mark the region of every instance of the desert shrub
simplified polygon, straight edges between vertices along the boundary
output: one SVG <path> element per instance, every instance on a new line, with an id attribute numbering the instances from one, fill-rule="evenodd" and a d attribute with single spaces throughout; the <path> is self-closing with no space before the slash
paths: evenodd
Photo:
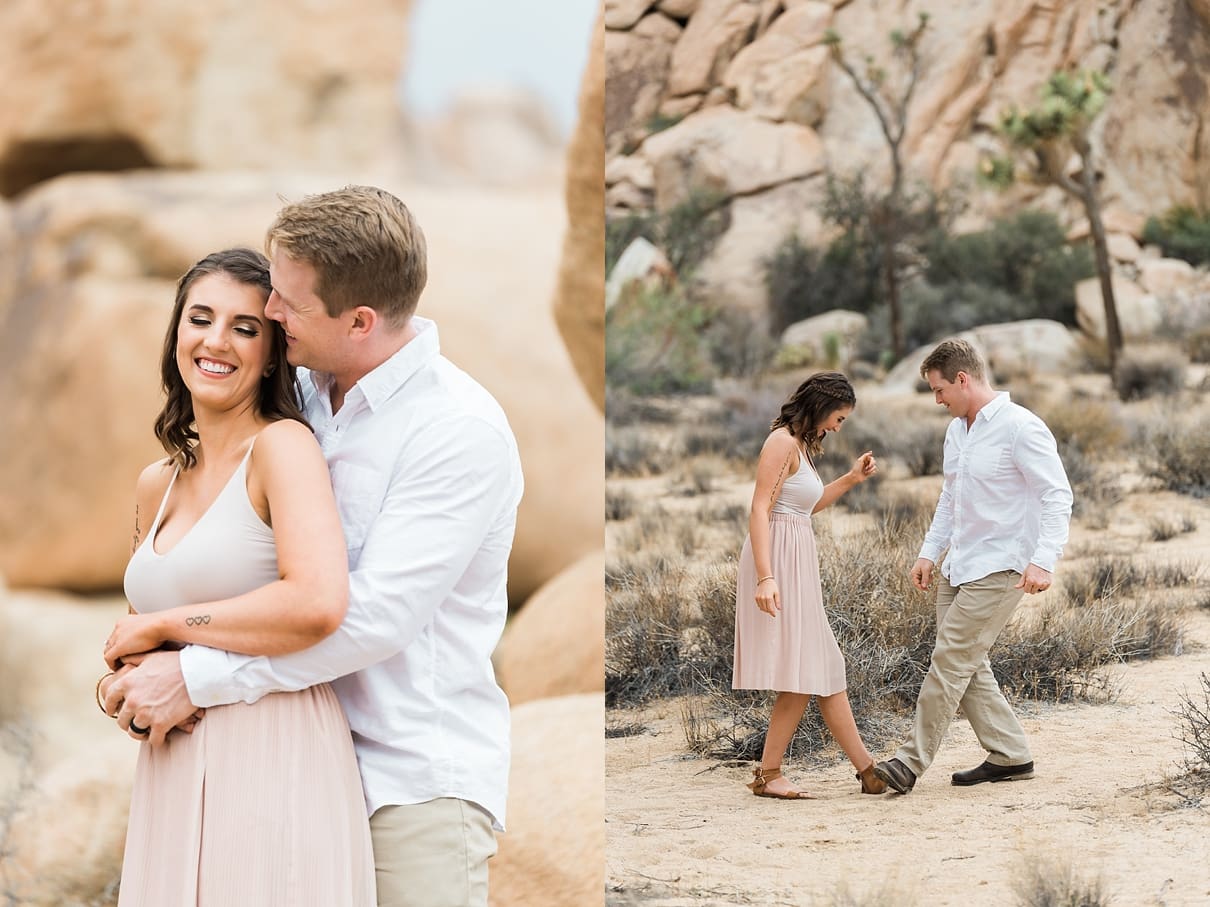
<path id="1" fill-rule="evenodd" d="M 923 253 L 928 262 L 925 274 L 928 283 L 936 287 L 952 288 L 951 297 L 975 311 L 982 308 L 991 316 L 982 322 L 1045 318 L 1075 325 L 1075 283 L 1095 274 L 1091 253 L 1086 244 L 1070 245 L 1056 217 L 1049 212 L 1026 210 L 995 221 L 985 230 L 952 236 L 941 232 L 932 233 Z M 988 292 L 988 302 L 979 303 L 979 292 L 997 291 L 1013 304 L 1004 317 L 997 317 L 1004 302 L 994 303 L 995 292 Z"/>
<path id="2" fill-rule="evenodd" d="M 1169 396 L 1179 393 L 1184 387 L 1186 364 L 1184 357 L 1172 350 L 1153 349 L 1149 350 L 1127 347 L 1119 358 L 1114 379 L 1116 389 L 1122 400 L 1136 400 L 1156 396 Z"/>
<path id="3" fill-rule="evenodd" d="M 680 408 L 674 400 L 671 404 L 663 399 L 646 397 L 634 394 L 626 388 L 607 385 L 605 395 L 605 420 L 612 427 L 632 426 L 637 424 L 658 425 L 668 425 L 676 422 L 680 413 Z"/>
<path id="4" fill-rule="evenodd" d="M 1089 880 L 1082 878 L 1069 863 L 1062 863 L 1050 857 L 1032 857 L 1022 861 L 1021 869 L 1015 876 L 1014 891 L 1017 907 L 1110 907 L 1112 900 L 1100 879 Z"/>
<path id="5" fill-rule="evenodd" d="M 1170 209 L 1162 216 L 1149 218 L 1144 227 L 1143 238 L 1145 242 L 1160 246 L 1165 257 L 1182 259 L 1196 266 L 1210 263 L 1210 212 L 1200 212 L 1190 206 L 1177 206 Z"/>
<path id="6" fill-rule="evenodd" d="M 1139 427 L 1138 446 L 1142 448 L 1143 463 L 1149 474 L 1158 479 L 1164 488 L 1196 497 L 1210 496 L 1210 417 L 1203 415 L 1183 418 L 1173 414 L 1162 414 Z"/>
<path id="7" fill-rule="evenodd" d="M 1113 452 L 1129 436 L 1126 427 L 1112 406 L 1097 400 L 1068 401 L 1058 405 L 1039 407 L 1038 413 L 1054 436 L 1060 447 L 1072 445 L 1093 459 Z"/>
<path id="8" fill-rule="evenodd" d="M 703 340 L 709 359 L 720 376 L 751 378 L 762 376 L 775 361 L 778 341 L 770 335 L 763 319 L 758 319 L 744 312 L 723 308 L 713 312 L 704 332 Z"/>
<path id="9" fill-rule="evenodd" d="M 902 299 L 905 338 L 908 348 L 913 349 L 952 334 L 971 329 L 980 325 L 1007 322 L 1029 317 L 1020 298 L 1000 287 L 984 285 L 965 280 L 942 284 L 916 280 L 904 287 Z"/>
<path id="10" fill-rule="evenodd" d="M 636 238 L 643 237 L 654 243 L 659 235 L 658 224 L 658 216 L 653 212 L 631 212 L 623 216 L 606 218 L 605 227 L 605 273 L 609 274 L 626 249 Z"/>
<path id="11" fill-rule="evenodd" d="M 1065 442 L 1058 445 L 1058 451 L 1073 492 L 1073 516 L 1084 520 L 1090 527 L 1102 529 L 1108 526 L 1112 508 L 1122 500 L 1123 495 L 1115 472 L 1097 462 L 1095 458 L 1085 452 L 1085 448 L 1077 443 Z M 1101 448 L 1093 446 L 1100 456 Z"/>
<path id="12" fill-rule="evenodd" d="M 931 411 L 910 410 L 910 415 L 901 407 L 875 400 L 865 401 L 860 399 L 852 417 L 846 421 L 843 430 L 828 438 L 826 458 L 821 463 L 821 468 L 848 469 L 855 457 L 867 450 L 872 450 L 878 458 L 899 460 L 913 476 L 939 475 L 942 471 L 944 437 L 950 420 L 943 410 Z"/>
<path id="13" fill-rule="evenodd" d="M 709 254 L 730 225 L 730 210 L 725 196 L 712 190 L 694 190 L 680 203 L 665 212 L 637 212 L 606 220 L 606 275 L 610 272 L 629 244 L 641 235 L 661 249 L 682 281 L 687 282 L 695 269 Z"/>
<path id="14" fill-rule="evenodd" d="M 1124 661 L 1178 654 L 1183 648 L 1184 622 L 1171 607 L 1156 601 L 1131 602 L 1111 594 L 1081 609 L 1048 607 L 1007 626 L 992 653 L 992 669 L 1006 694 L 1030 699 L 1060 702 L 1110 700 L 1116 693 L 1110 676 L 1103 670 L 1106 666 Z"/>
<path id="15" fill-rule="evenodd" d="M 1073 567 L 1063 572 L 1061 582 L 1065 602 L 1075 608 L 1084 608 L 1111 598 L 1130 597 L 1141 591 L 1192 585 L 1199 577 L 1200 571 L 1195 565 L 1175 562 L 1163 564 L 1139 563 L 1128 556 L 1100 556 L 1091 563 Z"/>
<path id="16" fill-rule="evenodd" d="M 679 287 L 642 289 L 623 296 L 606 314 L 605 367 L 607 385 L 625 389 L 640 395 L 709 391 L 714 373 L 700 332 L 709 322 L 710 314 L 705 307 L 692 301 Z"/>
<path id="17" fill-rule="evenodd" d="M 873 251 L 852 237 L 842 236 L 822 251 L 808 246 L 796 235 L 790 235 L 763 264 L 765 284 L 768 292 L 771 329 L 778 334 L 792 323 L 835 309 L 846 309 L 863 312 L 870 309 L 871 301 L 881 296 L 877 267 L 878 261 Z"/>
<path id="18" fill-rule="evenodd" d="M 1191 361 L 1200 364 L 1210 363 L 1210 326 L 1202 326 L 1190 330 L 1185 337 L 1185 350 Z"/>
<path id="19" fill-rule="evenodd" d="M 1151 540 L 1159 542 L 1166 541 L 1185 533 L 1195 532 L 1197 528 L 1197 522 L 1190 514 L 1186 513 L 1177 516 L 1169 517 L 1165 516 L 1153 517 L 1148 523 L 1148 529 Z"/>
<path id="20" fill-rule="evenodd" d="M 612 521 L 620 521 L 628 519 L 635 514 L 636 504 L 633 495 L 624 490 L 617 490 L 607 487 L 605 497 L 605 519 Z"/>
<path id="21" fill-rule="evenodd" d="M 1210 676 L 1203 672 L 1200 676 L 1201 693 L 1183 693 L 1175 713 L 1180 723 L 1177 736 L 1186 745 L 1186 770 L 1200 775 L 1210 783 Z"/>
<path id="22" fill-rule="evenodd" d="M 607 422 L 605 434 L 605 475 L 630 476 L 650 476 L 664 474 L 675 460 L 675 456 L 656 438 L 640 427 L 628 427 L 616 428 Z"/>
<path id="23" fill-rule="evenodd" d="M 606 701 L 611 706 L 636 706 L 655 698 L 679 695 L 701 683 L 729 679 L 734 641 L 734 603 L 737 562 L 723 559 L 702 571 L 691 570 L 687 556 L 698 549 L 684 552 L 686 534 L 697 534 L 697 523 L 692 514 L 671 515 L 660 512 L 645 520 L 646 514 L 639 516 L 640 527 L 627 543 L 629 551 L 639 553 L 620 559 L 607 570 L 606 655 Z"/>

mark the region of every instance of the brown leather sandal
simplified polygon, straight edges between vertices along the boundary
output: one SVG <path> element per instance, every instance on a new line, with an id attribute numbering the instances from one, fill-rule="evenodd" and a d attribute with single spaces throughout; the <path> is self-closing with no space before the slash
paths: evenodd
<path id="1" fill-rule="evenodd" d="M 745 785 L 758 797 L 792 800 L 813 800 L 817 798 L 804 791 L 793 791 L 789 793 L 782 794 L 766 792 L 766 787 L 768 782 L 782 776 L 781 768 L 763 769 L 758 766 L 754 771 L 754 780 Z"/>
<path id="2" fill-rule="evenodd" d="M 885 782 L 874 773 L 874 762 L 872 761 L 868 767 L 857 773 L 855 777 L 861 782 L 861 793 L 866 794 L 882 794 L 887 790 L 887 786 Z"/>

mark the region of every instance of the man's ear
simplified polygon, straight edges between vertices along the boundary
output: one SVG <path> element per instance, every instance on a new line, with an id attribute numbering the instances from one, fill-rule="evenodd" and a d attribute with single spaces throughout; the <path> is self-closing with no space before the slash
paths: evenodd
<path id="1" fill-rule="evenodd" d="M 353 311 L 353 319 L 350 326 L 351 335 L 359 338 L 369 336 L 374 330 L 382 316 L 370 306 L 358 306 Z"/>

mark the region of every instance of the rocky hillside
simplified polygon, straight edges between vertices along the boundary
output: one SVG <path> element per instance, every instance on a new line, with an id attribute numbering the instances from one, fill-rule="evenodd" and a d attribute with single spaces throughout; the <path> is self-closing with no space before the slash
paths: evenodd
<path id="1" fill-rule="evenodd" d="M 922 45 L 924 67 L 910 107 L 904 147 L 909 176 L 937 188 L 972 180 L 980 152 L 994 147 L 993 127 L 1006 107 L 1032 105 L 1049 74 L 1071 66 L 1106 71 L 1115 90 L 1095 132 L 1107 223 L 1121 261 L 1136 255 L 1145 218 L 1177 204 L 1210 207 L 1210 0 L 1012 0 L 970 0 L 961 4 L 908 0 L 608 0 L 605 13 L 608 95 L 606 103 L 607 211 L 670 209 L 701 187 L 730 197 L 731 227 L 698 272 L 719 300 L 758 313 L 766 303 L 759 262 L 791 231 L 815 239 L 823 229 L 817 212 L 827 174 L 865 173 L 878 180 L 890 173 L 887 148 L 876 119 L 823 43 L 829 29 L 840 35 L 849 58 L 860 62 L 867 54 L 893 74 L 891 30 L 912 28 L 923 11 L 931 17 Z M 972 186 L 969 227 L 1027 202 L 1057 212 L 1075 236 L 1087 230 L 1080 213 L 1057 189 L 1023 186 L 1004 196 Z"/>

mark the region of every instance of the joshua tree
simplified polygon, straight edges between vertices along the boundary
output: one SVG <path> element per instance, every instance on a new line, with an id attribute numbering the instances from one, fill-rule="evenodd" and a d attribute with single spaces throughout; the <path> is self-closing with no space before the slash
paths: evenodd
<path id="1" fill-rule="evenodd" d="M 998 131 L 1017 155 L 985 158 L 980 165 L 982 179 L 1002 188 L 1012 184 L 1015 178 L 1015 164 L 1019 157 L 1027 161 L 1033 179 L 1058 186 L 1081 203 L 1088 219 L 1104 307 L 1110 374 L 1116 379 L 1118 359 L 1123 343 L 1113 291 L 1109 256 L 1096 178 L 1096 169 L 1090 134 L 1094 121 L 1106 103 L 1111 88 L 1104 75 L 1096 71 L 1057 72 L 1046 82 L 1039 105 L 1029 110 L 1009 109 L 1001 117 Z M 1065 168 L 1073 154 L 1078 155 L 1081 165 L 1079 173 L 1070 176 Z"/>
<path id="2" fill-rule="evenodd" d="M 896 29 L 890 35 L 895 59 L 903 71 L 902 79 L 897 81 L 903 89 L 896 93 L 886 70 L 878 66 L 871 55 L 867 55 L 863 71 L 859 72 L 845 55 L 841 36 L 833 30 L 827 31 L 824 41 L 830 48 L 832 57 L 851 80 L 861 96 L 873 110 L 890 151 L 892 171 L 891 185 L 887 193 L 876 200 L 869 212 L 870 230 L 881 250 L 882 281 L 889 312 L 892 350 L 897 359 L 905 355 L 900 295 L 903 264 L 900 247 L 908 235 L 913 220 L 906 208 L 912 204 L 906 193 L 902 146 L 908 120 L 907 112 L 922 69 L 919 45 L 929 21 L 928 13 L 920 13 L 917 27 L 908 34 Z"/>

